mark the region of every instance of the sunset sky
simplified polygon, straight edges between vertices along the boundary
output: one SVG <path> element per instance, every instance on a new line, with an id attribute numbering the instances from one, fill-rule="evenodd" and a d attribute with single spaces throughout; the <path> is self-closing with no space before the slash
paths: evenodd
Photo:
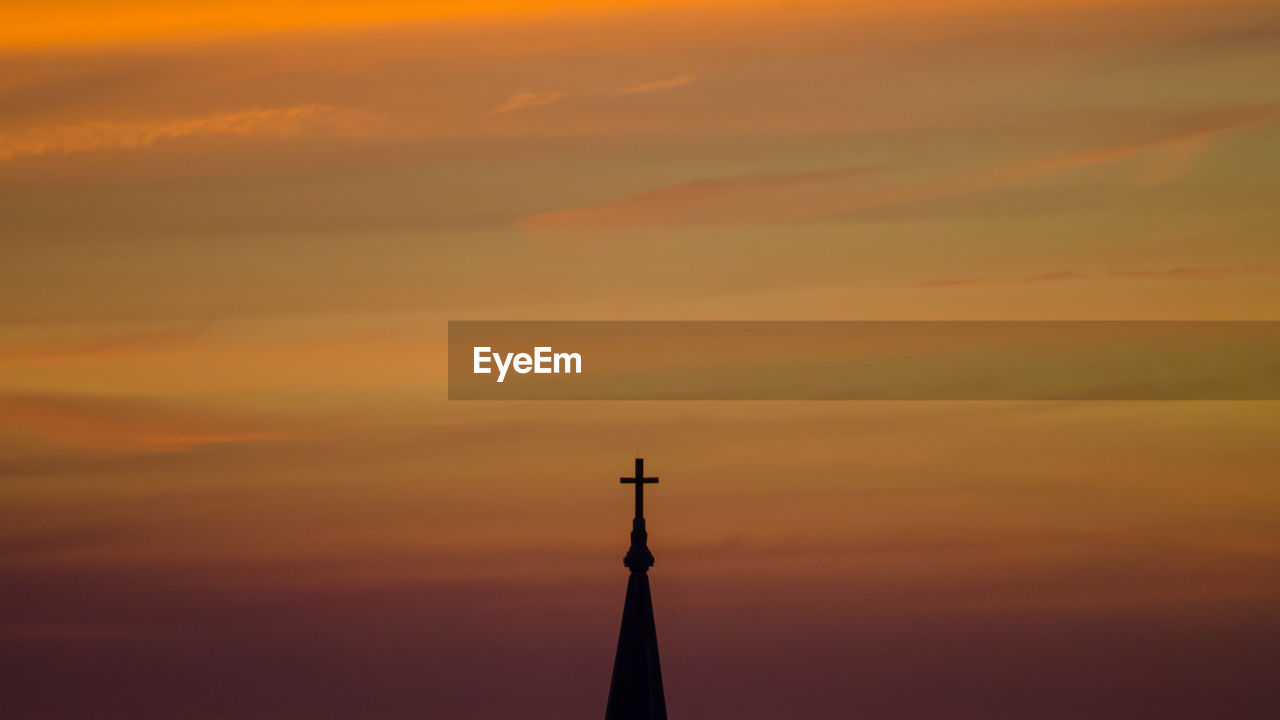
<path id="1" fill-rule="evenodd" d="M 1280 402 L 450 403 L 445 398 L 447 320 L 478 320 L 1280 320 L 1280 7 L 1241 2 L 926 0 L 827 2 L 248 2 L 20 2 L 0 16 L 0 715 L 12 719 L 358 720 L 600 717 L 623 598 L 630 497 L 617 483 L 639 453 L 662 482 L 648 494 L 653 589 L 669 711 L 686 718 L 1276 718 L 1280 634 Z"/>

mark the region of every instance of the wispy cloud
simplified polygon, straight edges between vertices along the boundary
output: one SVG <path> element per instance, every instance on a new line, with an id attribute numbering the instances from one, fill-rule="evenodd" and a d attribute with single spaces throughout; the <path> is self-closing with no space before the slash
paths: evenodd
<path id="1" fill-rule="evenodd" d="M 686 85 L 694 81 L 695 77 L 687 72 L 674 77 L 640 84 L 624 88 L 618 91 L 621 94 L 634 94 L 654 92 L 667 90 Z"/>
<path id="2" fill-rule="evenodd" d="M 148 147 L 165 140 L 223 135 L 240 136 L 291 136 L 310 130 L 350 132 L 368 124 L 373 117 L 359 111 L 323 105 L 302 106 L 221 112 L 173 120 L 125 121 L 88 121 L 45 128 L 34 128 L 14 134 L 0 133 L 0 160 L 8 160 L 18 156 L 84 152 L 102 149 L 136 149 Z"/>
<path id="3" fill-rule="evenodd" d="M 870 168 L 854 166 L 823 170 L 786 173 L 716 177 L 651 190 L 595 206 L 537 214 L 523 218 L 518 224 L 522 227 L 535 230 L 569 230 L 618 225 L 640 226 L 663 223 L 734 220 L 744 213 L 755 215 L 779 197 L 785 197 L 787 192 L 808 188 L 832 185 L 869 172 Z"/>
<path id="4" fill-rule="evenodd" d="M 1149 151 L 1175 149 L 1185 152 L 1189 147 L 1198 149 L 1214 137 L 1260 125 L 1274 119 L 1277 111 L 1271 107 L 1242 107 L 1178 119 L 1171 123 L 1172 128 L 1156 136 L 1136 142 L 1055 155 L 1033 161 L 999 166 L 974 176 L 972 186 L 978 189 L 1031 179 L 1068 170 L 1099 165 L 1116 161 Z"/>
<path id="5" fill-rule="evenodd" d="M 137 400 L 78 396 L 22 395 L 0 395 L 0 431 L 52 444 L 85 449 L 127 452 L 162 452 L 188 449 L 196 446 L 258 442 L 283 439 L 289 435 L 277 431 L 247 427 L 242 423 Z"/>
<path id="6" fill-rule="evenodd" d="M 934 288 L 996 286 L 1047 283 L 1106 276 L 1141 280 L 1200 281 L 1227 279 L 1245 276 L 1271 276 L 1280 277 L 1280 268 L 1261 266 L 1187 266 L 1167 269 L 1115 269 L 1103 274 L 1074 270 L 1061 270 L 1030 275 L 1002 277 L 963 277 L 934 279 L 921 282 L 921 286 Z"/>
<path id="7" fill-rule="evenodd" d="M 1114 276 L 1139 279 L 1162 280 L 1212 280 L 1246 276 L 1280 276 L 1280 268 L 1258 266 L 1232 267 L 1189 266 L 1157 270 L 1141 270 L 1133 269 L 1113 270 L 1110 274 Z"/>
<path id="8" fill-rule="evenodd" d="M 943 287 L 976 286 L 1030 284 L 1057 282 L 1085 277 L 1083 273 L 1071 270 L 1062 270 L 1026 276 L 1004 277 L 948 278 L 925 281 L 921 284 L 928 287 Z"/>
<path id="9" fill-rule="evenodd" d="M 1155 153 L 1174 151 L 1184 155 L 1188 147 L 1202 148 L 1215 137 L 1251 128 L 1272 121 L 1277 111 L 1271 106 L 1229 108 L 1221 111 L 1171 119 L 1163 131 L 1140 141 L 1051 155 L 1027 161 L 999 164 L 945 180 L 929 183 L 882 188 L 862 196 L 840 198 L 834 203 L 825 200 L 794 206 L 788 215 L 775 219 L 806 220 L 846 217 L 868 210 L 967 196 L 1012 186 L 1074 170 L 1103 165 L 1141 155 L 1156 157 Z"/>
<path id="10" fill-rule="evenodd" d="M 1267 123 L 1277 116 L 1273 107 L 1242 107 L 1197 116 L 1174 118 L 1163 132 L 1137 142 L 1094 148 L 987 166 L 937 181 L 849 188 L 841 184 L 850 176 L 848 171 L 799 172 L 785 175 L 725 178 L 662 187 L 597 205 L 535 214 L 524 218 L 517 224 L 527 229 L 555 231 L 700 222 L 746 223 L 814 220 L 846 217 L 870 210 L 959 197 L 990 191 L 1074 170 L 1107 164 L 1142 154 L 1176 152 L 1182 160 L 1176 172 L 1186 172 L 1186 153 L 1198 151 L 1215 137 Z M 732 198 L 751 200 L 715 208 L 713 202 Z M 1163 179 L 1171 179 L 1167 167 Z"/>
<path id="11" fill-rule="evenodd" d="M 490 110 L 490 114 L 501 114 L 549 105 L 558 102 L 570 94 L 565 91 L 525 92 L 514 93 L 504 102 Z M 636 94 L 663 91 L 691 83 L 695 76 L 686 73 L 675 77 L 649 82 L 612 91 L 617 94 Z M 606 92 L 593 92 L 587 94 L 610 94 Z"/>
<path id="12" fill-rule="evenodd" d="M 501 114 L 536 107 L 548 105 L 558 101 L 567 95 L 562 91 L 538 92 L 521 92 L 513 94 L 508 100 L 491 110 L 491 114 Z"/>
<path id="13" fill-rule="evenodd" d="M 0 342 L 0 368 L 9 363 L 41 363 L 83 359 L 89 357 L 118 356 L 187 344 L 205 335 L 211 323 L 203 323 L 195 326 L 101 333 L 83 337 L 38 339 L 25 342 Z"/>

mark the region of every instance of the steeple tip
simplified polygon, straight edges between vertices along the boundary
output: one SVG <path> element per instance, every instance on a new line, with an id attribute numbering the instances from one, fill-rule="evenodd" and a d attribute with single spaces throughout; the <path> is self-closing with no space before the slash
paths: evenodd
<path id="1" fill-rule="evenodd" d="M 646 484 L 655 484 L 660 480 L 656 477 L 644 477 L 644 458 L 635 458 L 635 476 L 619 478 L 621 483 L 635 485 L 635 514 L 632 527 L 630 548 L 624 558 L 624 565 L 634 572 L 645 572 L 654 565 L 654 558 L 647 545 L 647 536 L 643 505 L 644 495 L 643 491 Z"/>

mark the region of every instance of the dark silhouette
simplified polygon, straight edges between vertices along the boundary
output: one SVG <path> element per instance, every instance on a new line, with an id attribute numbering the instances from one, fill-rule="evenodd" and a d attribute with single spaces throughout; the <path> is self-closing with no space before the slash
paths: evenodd
<path id="1" fill-rule="evenodd" d="M 620 482 L 635 484 L 635 509 L 630 546 L 623 563 L 630 571 L 616 655 L 606 712 L 606 720 L 666 720 L 666 709 L 660 668 L 655 624 L 647 573 L 654 563 L 654 558 L 647 545 L 647 535 L 643 513 L 643 489 L 645 484 L 658 483 L 658 478 L 643 477 L 643 459 L 637 458 L 635 462 L 635 477 L 622 477 Z"/>

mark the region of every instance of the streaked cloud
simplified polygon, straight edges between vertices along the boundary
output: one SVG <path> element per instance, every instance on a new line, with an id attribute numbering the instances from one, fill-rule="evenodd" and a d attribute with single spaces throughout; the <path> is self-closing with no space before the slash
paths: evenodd
<path id="1" fill-rule="evenodd" d="M 1030 284 L 1056 282 L 1081 278 L 1085 274 L 1072 270 L 1062 270 L 1026 276 L 1006 277 L 950 278 L 930 280 L 920 283 L 927 287 L 947 287 Z"/>
<path id="2" fill-rule="evenodd" d="M 706 221 L 732 221 L 745 215 L 756 217 L 788 192 L 832 185 L 871 172 L 867 167 L 843 167 L 834 169 L 770 174 L 759 174 L 710 178 L 651 190 L 594 206 L 532 215 L 518 221 L 521 227 L 532 230 L 570 230 L 619 225 L 642 225 Z"/>
<path id="3" fill-rule="evenodd" d="M 568 91 L 555 91 L 533 92 L 525 91 L 514 93 L 504 102 L 490 110 L 490 114 L 501 114 L 545 106 L 558 102 L 569 95 Z M 619 94 L 638 94 L 662 91 L 685 85 L 693 81 L 694 77 L 688 73 L 674 77 L 623 88 L 615 92 Z"/>
<path id="4" fill-rule="evenodd" d="M 636 94 L 654 92 L 667 90 L 689 84 L 694 81 L 695 77 L 687 72 L 674 77 L 640 84 L 632 86 L 619 90 L 619 94 Z"/>
<path id="5" fill-rule="evenodd" d="M 1215 137 L 1260 125 L 1275 120 L 1276 108 L 1268 106 L 1248 106 L 1170 119 L 1167 129 L 1146 139 L 1130 143 L 1082 150 L 1077 152 L 1054 155 L 1028 162 L 998 166 L 973 177 L 970 187 L 978 189 L 1031 179 L 1064 171 L 1109 163 L 1151 151 L 1178 150 L 1185 152 L 1188 146 L 1202 148 L 1204 143 Z M 1186 164 L 1182 163 L 1184 173 Z"/>
<path id="6" fill-rule="evenodd" d="M 523 92 L 515 93 L 506 101 L 491 110 L 492 115 L 548 105 L 558 101 L 567 95 L 562 91 L 538 92 Z"/>
<path id="7" fill-rule="evenodd" d="M 1061 270 L 1029 275 L 1001 277 L 996 276 L 943 278 L 927 280 L 919 284 L 924 287 L 942 288 L 957 287 L 1000 286 L 1047 283 L 1107 276 L 1117 278 L 1149 280 L 1194 281 L 1220 280 L 1251 276 L 1269 276 L 1280 277 L 1280 268 L 1261 266 L 1235 267 L 1222 266 L 1187 266 L 1182 267 L 1159 269 L 1115 269 L 1105 273 L 1094 273 L 1078 270 Z"/>
<path id="8" fill-rule="evenodd" d="M 1180 174 L 1187 172 L 1187 147 L 1201 148 L 1215 137 L 1261 125 L 1275 119 L 1275 109 L 1269 106 L 1237 108 L 1168 120 L 1166 129 L 1140 141 L 1043 156 L 1029 160 L 997 164 L 933 182 L 869 185 L 849 189 L 840 185 L 854 174 L 851 170 L 801 172 L 778 175 L 712 179 L 658 188 L 597 205 L 535 214 L 522 219 L 517 225 L 528 230 L 558 231 L 698 222 L 747 223 L 799 221 L 842 217 L 877 208 L 901 206 L 980 193 L 1071 171 L 1115 162 L 1139 155 L 1175 151 L 1179 157 Z M 740 201 L 715 208 L 715 203 L 732 199 Z M 1166 165 L 1165 180 L 1171 179 Z"/>
<path id="9" fill-rule="evenodd" d="M 88 121 L 27 130 L 14 133 L 0 133 L 0 160 L 8 160 L 18 156 L 85 152 L 102 149 L 138 149 L 148 147 L 165 140 L 223 135 L 238 136 L 291 136 L 310 131 L 345 133 L 357 132 L 371 123 L 372 116 L 359 111 L 323 105 L 300 106 L 220 112 L 174 120 L 112 121 Z"/>
<path id="10" fill-rule="evenodd" d="M 128 355 L 138 352 L 184 345 L 205 335 L 210 323 L 204 323 L 198 326 L 97 333 L 86 336 L 68 338 L 59 337 L 29 340 L 24 342 L 0 342 L 0 366 L 13 362 L 54 362 L 95 357 Z"/>
<path id="11" fill-rule="evenodd" d="M 1243 267 L 1190 266 L 1156 270 L 1145 270 L 1135 269 L 1113 270 L 1110 274 L 1114 276 L 1139 279 L 1162 280 L 1212 280 L 1232 278 L 1244 276 L 1280 276 L 1280 268 L 1259 266 Z"/>
<path id="12" fill-rule="evenodd" d="M 95 450 L 126 452 L 162 452 L 188 449 L 196 446 L 256 442 L 284 439 L 288 434 L 185 409 L 179 409 L 140 400 L 69 395 L 0 394 L 0 431 L 56 445 Z"/>

